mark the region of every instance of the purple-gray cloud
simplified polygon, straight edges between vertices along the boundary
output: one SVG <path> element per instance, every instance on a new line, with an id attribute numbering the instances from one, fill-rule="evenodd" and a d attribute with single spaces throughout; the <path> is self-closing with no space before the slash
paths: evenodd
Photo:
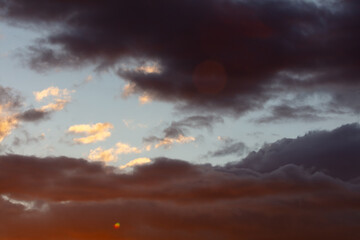
<path id="1" fill-rule="evenodd" d="M 272 144 L 238 162 L 224 166 L 199 165 L 179 160 L 163 158 L 155 158 L 151 164 L 135 167 L 133 173 L 122 173 L 117 169 L 100 163 L 64 157 L 52 157 L 40 158 L 32 156 L 8 155 L 0 156 L 0 219 L 6 219 L 0 226 L 0 238 L 11 240 L 45 239 L 104 240 L 126 239 L 149 240 L 175 239 L 180 240 L 193 238 L 201 240 L 242 239 L 263 240 L 308 239 L 312 240 L 319 239 L 335 240 L 339 239 L 356 240 L 360 237 L 358 225 L 360 218 L 360 176 L 359 153 L 360 127 L 356 124 L 342 126 L 332 131 L 323 131 L 311 132 L 296 139 L 286 139 Z M 111 228 L 116 221 L 122 223 L 119 231 Z"/>
<path id="2" fill-rule="evenodd" d="M 360 177 L 360 128 L 359 124 L 349 124 L 340 127 L 332 131 L 314 131 L 295 139 L 282 139 L 274 143 L 265 146 L 257 152 L 252 152 L 245 158 L 241 162 L 228 164 L 228 168 L 248 168 L 262 173 L 271 172 L 283 166 L 290 164 L 295 164 L 311 171 L 320 171 L 333 177 L 348 180 L 354 179 Z"/>
<path id="3" fill-rule="evenodd" d="M 356 1 L 337 1 L 330 7 L 320 6 L 309 1 L 292 1 L 258 0 L 233 1 L 227 0 L 169 1 L 161 0 L 150 3 L 144 0 L 133 1 L 97 0 L 54 1 L 38 0 L 30 1 L 22 0 L 0 0 L 2 21 L 49 29 L 48 35 L 29 47 L 27 57 L 31 66 L 36 69 L 41 70 L 56 66 L 80 67 L 89 64 L 96 64 L 99 68 L 114 67 L 119 76 L 135 84 L 138 91 L 145 91 L 153 97 L 158 99 L 177 102 L 179 108 L 201 111 L 215 111 L 236 114 L 242 114 L 253 109 L 261 109 L 267 101 L 285 93 L 311 92 L 315 94 L 328 94 L 331 99 L 329 106 L 344 105 L 347 101 L 338 94 L 349 93 L 351 89 L 359 88 L 360 38 L 359 30 L 360 24 L 360 4 Z M 126 62 L 130 59 L 138 62 L 155 61 L 161 65 L 161 72 L 131 71 L 117 68 L 118 64 Z M 357 111 L 358 106 L 349 106 L 351 111 Z"/>

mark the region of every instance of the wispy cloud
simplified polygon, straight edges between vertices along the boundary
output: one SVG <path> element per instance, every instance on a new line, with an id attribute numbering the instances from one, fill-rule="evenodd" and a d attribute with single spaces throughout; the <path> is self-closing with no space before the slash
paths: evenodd
<path id="1" fill-rule="evenodd" d="M 11 88 L 5 88 L 1 86 L 0 87 L 0 142 L 2 142 L 4 138 L 10 134 L 13 129 L 17 127 L 19 121 L 17 117 L 17 113 L 18 109 L 22 104 L 21 96 Z"/>
<path id="2" fill-rule="evenodd" d="M 240 141 L 236 141 L 232 139 L 231 138 L 218 136 L 218 140 L 222 143 L 216 150 L 212 151 L 207 151 L 209 152 L 202 157 L 222 157 L 230 155 L 242 156 L 246 151 L 247 147 L 244 142 Z"/>
<path id="3" fill-rule="evenodd" d="M 199 116 L 195 115 L 197 116 L 192 116 L 182 119 L 178 121 L 173 121 L 168 127 L 164 128 L 162 137 L 155 136 L 151 136 L 143 138 L 143 142 L 150 144 L 154 144 L 155 148 L 158 148 L 162 146 L 166 148 L 170 148 L 174 143 L 182 144 L 192 142 L 196 140 L 196 138 L 192 136 L 188 136 L 187 133 L 192 129 L 200 129 L 205 128 L 209 130 L 212 130 L 213 125 L 217 123 L 223 123 L 224 120 L 220 117 L 212 115 L 204 116 Z"/>
<path id="4" fill-rule="evenodd" d="M 145 124 L 139 123 L 135 123 L 135 121 L 130 119 L 123 119 L 123 122 L 126 127 L 133 130 L 137 128 L 146 128 L 149 127 Z"/>
<path id="5" fill-rule="evenodd" d="M 143 95 L 139 96 L 138 101 L 139 99 L 139 103 L 143 105 L 151 102 L 152 100 L 152 98 L 149 94 L 145 93 Z"/>
<path id="6" fill-rule="evenodd" d="M 175 138 L 167 137 L 160 139 L 158 143 L 155 146 L 155 148 L 159 148 L 159 147 L 163 146 L 167 148 L 171 147 L 174 143 L 177 143 L 182 144 L 192 142 L 196 140 L 194 137 L 190 136 L 184 136 L 180 134 Z"/>
<path id="7" fill-rule="evenodd" d="M 126 84 L 123 88 L 121 96 L 126 99 L 127 98 L 133 94 L 135 93 L 136 84 L 132 83 L 127 83 L 129 84 Z"/>
<path id="8" fill-rule="evenodd" d="M 31 135 L 28 131 L 24 130 L 22 130 L 23 137 L 15 136 L 13 141 L 12 146 L 17 147 L 19 147 L 25 144 L 25 145 L 33 143 L 37 143 L 40 141 L 45 139 L 45 134 L 43 133 L 39 134 L 41 135 L 35 136 Z"/>
<path id="9" fill-rule="evenodd" d="M 92 80 L 93 82 L 93 77 L 92 75 L 88 75 L 84 80 L 79 83 L 77 83 L 73 85 L 76 89 L 77 88 L 81 86 L 85 85 L 91 82 Z"/>
<path id="10" fill-rule="evenodd" d="M 36 100 L 40 102 L 41 101 L 45 98 L 46 98 L 50 96 L 61 98 L 66 98 L 74 91 L 70 91 L 66 89 L 59 89 L 58 87 L 54 87 L 52 86 L 40 91 L 33 92 L 34 95 Z"/>

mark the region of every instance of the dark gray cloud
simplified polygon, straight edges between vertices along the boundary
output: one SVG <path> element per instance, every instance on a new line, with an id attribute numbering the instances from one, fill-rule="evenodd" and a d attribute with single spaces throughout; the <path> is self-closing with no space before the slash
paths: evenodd
<path id="1" fill-rule="evenodd" d="M 178 121 L 175 121 L 171 122 L 170 126 L 166 128 L 163 130 L 165 137 L 175 137 L 179 135 L 180 134 L 185 135 L 185 132 L 189 129 L 198 129 L 205 128 L 209 130 L 212 130 L 213 125 L 217 123 L 223 123 L 224 121 L 222 117 L 211 115 L 207 115 L 209 116 L 191 116 Z"/>
<path id="2" fill-rule="evenodd" d="M 205 128 L 210 131 L 212 130 L 214 124 L 219 123 L 223 123 L 224 121 L 222 117 L 213 115 L 209 115 L 205 116 L 192 116 L 176 121 L 171 122 L 171 124 L 162 131 L 164 135 L 160 137 L 156 136 L 151 136 L 143 138 L 143 141 L 149 143 L 156 143 L 162 141 L 167 138 L 177 138 L 180 136 L 187 136 L 190 130 L 202 129 Z"/>
<path id="3" fill-rule="evenodd" d="M 14 89 L 13 88 L 5 87 L 0 86 L 0 106 L 2 111 L 8 112 L 7 115 L 10 115 L 18 120 L 28 122 L 32 122 L 39 121 L 44 119 L 48 119 L 49 117 L 50 112 L 44 111 L 43 111 L 39 109 L 32 108 L 22 112 L 21 108 L 23 105 L 24 99 L 22 95 Z"/>
<path id="4" fill-rule="evenodd" d="M 232 164 L 228 164 L 228 168 L 248 168 L 262 173 L 274 171 L 282 166 L 293 164 L 303 167 L 311 171 L 321 171 L 331 176 L 345 180 L 349 180 L 359 177 L 360 173 L 360 128 L 359 124 L 348 124 L 340 127 L 332 131 L 314 131 L 295 139 L 283 139 L 263 147 L 259 152 L 253 152 L 240 162 Z"/>
<path id="5" fill-rule="evenodd" d="M 225 142 L 222 147 L 214 151 L 210 151 L 204 156 L 207 157 L 222 157 L 230 155 L 235 155 L 240 156 L 244 154 L 247 148 L 245 144 L 243 142 L 239 141 L 240 142 Z"/>
<path id="6" fill-rule="evenodd" d="M 318 93 L 323 89 L 332 87 L 333 91 L 327 92 L 335 103 L 339 101 L 337 88 L 343 86 L 359 87 L 360 37 L 360 4 L 356 1 L 338 1 L 331 7 L 322 7 L 310 1 L 295 1 L 257 0 L 233 1 L 229 0 L 167 1 L 163 0 L 150 3 L 144 0 L 135 1 L 97 0 L 55 1 L 37 0 L 0 0 L 2 20 L 12 23 L 50 29 L 48 35 L 29 47 L 27 56 L 30 64 L 34 69 L 43 70 L 56 66 L 78 67 L 89 64 L 95 64 L 100 68 L 113 67 L 121 77 L 137 85 L 137 91 L 145 91 L 155 98 L 178 103 L 180 108 L 201 111 L 214 111 L 237 114 L 261 108 L 267 100 L 288 92 L 306 91 Z M 149 60 L 158 62 L 163 71 L 150 73 L 117 69 L 118 64 L 126 62 L 130 59 L 140 62 Z"/>
<path id="7" fill-rule="evenodd" d="M 13 142 L 12 141 L 12 146 L 19 147 L 23 145 L 29 145 L 27 144 L 37 143 L 41 141 L 42 140 L 44 140 L 45 136 L 46 135 L 42 134 L 38 136 L 31 136 L 31 135 L 28 131 L 24 130 L 21 131 L 23 137 L 15 136 Z"/>
<path id="8" fill-rule="evenodd" d="M 22 106 L 22 102 L 23 100 L 21 95 L 13 89 L 12 88 L 4 87 L 0 86 L 0 106 L 5 107 L 11 110 Z"/>
<path id="9" fill-rule="evenodd" d="M 21 113 L 17 116 L 18 118 L 19 119 L 26 122 L 34 122 L 43 120 L 48 119 L 49 119 L 50 112 L 44 111 L 37 109 L 30 109 L 23 112 Z"/>
<path id="10" fill-rule="evenodd" d="M 278 105 L 271 108 L 271 113 L 270 115 L 261 117 L 255 120 L 255 122 L 260 123 L 277 122 L 289 120 L 310 121 L 318 121 L 326 119 L 324 118 L 326 117 L 322 116 L 322 111 L 318 110 L 311 106 L 300 106 L 298 107 L 286 105 L 287 104 L 281 104 L 283 105 Z"/>

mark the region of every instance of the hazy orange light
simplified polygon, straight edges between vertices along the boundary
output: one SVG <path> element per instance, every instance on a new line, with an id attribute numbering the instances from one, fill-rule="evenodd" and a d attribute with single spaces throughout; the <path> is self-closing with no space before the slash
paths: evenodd
<path id="1" fill-rule="evenodd" d="M 116 229 L 120 228 L 120 223 L 115 223 L 114 226 L 115 230 Z"/>

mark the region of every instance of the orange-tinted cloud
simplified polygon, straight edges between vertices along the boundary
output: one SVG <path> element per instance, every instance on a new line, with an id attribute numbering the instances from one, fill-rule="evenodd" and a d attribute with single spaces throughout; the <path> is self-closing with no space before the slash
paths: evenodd
<path id="1" fill-rule="evenodd" d="M 137 158 L 132 160 L 124 165 L 123 165 L 118 168 L 123 169 L 139 165 L 144 165 L 142 164 L 150 163 L 151 161 L 151 159 L 143 157 L 144 158 Z"/>
<path id="2" fill-rule="evenodd" d="M 88 154 L 88 159 L 95 161 L 110 162 L 114 161 L 118 158 L 117 157 L 115 153 L 115 150 L 112 148 L 104 150 L 100 147 L 99 147 L 95 149 L 90 151 L 89 156 Z"/>
<path id="3" fill-rule="evenodd" d="M 50 96 L 57 97 L 66 97 L 70 95 L 71 91 L 70 91 L 66 89 L 59 89 L 58 87 L 54 87 L 52 86 L 48 88 L 41 91 L 33 92 L 34 95 L 36 100 L 38 101 L 42 101 L 45 97 L 46 98 Z"/>
<path id="4" fill-rule="evenodd" d="M 142 149 L 135 147 L 132 146 L 126 143 L 118 142 L 114 147 L 104 150 L 103 148 L 99 147 L 90 151 L 90 154 L 88 155 L 88 159 L 97 161 L 108 162 L 117 160 L 117 159 L 119 155 L 132 154 L 138 154 L 144 151 L 144 150 L 149 151 L 152 149 L 147 146 Z"/>
<path id="5" fill-rule="evenodd" d="M 98 141 L 102 141 L 111 136 L 111 132 L 110 131 L 113 127 L 114 126 L 110 123 L 98 123 L 94 124 L 86 124 L 74 125 L 69 127 L 68 130 L 69 133 L 78 134 L 83 134 L 87 136 L 79 138 L 73 138 L 74 142 L 82 144 L 86 144 L 93 143 Z"/>
<path id="6" fill-rule="evenodd" d="M 146 74 L 153 73 L 161 73 L 161 69 L 159 65 L 154 63 L 155 64 L 150 65 L 146 65 L 140 66 L 134 70 L 139 71 Z"/>
<path id="7" fill-rule="evenodd" d="M 190 136 L 184 136 L 180 134 L 175 138 L 167 137 L 160 139 L 158 143 L 155 146 L 155 148 L 158 148 L 162 146 L 166 147 L 170 147 L 175 143 L 183 144 L 186 143 L 192 142 L 196 140 L 194 137 Z"/>
<path id="8" fill-rule="evenodd" d="M 62 110 L 65 106 L 65 105 L 71 101 L 71 95 L 74 91 L 73 89 L 72 91 L 65 89 L 60 89 L 57 87 L 53 87 L 53 86 L 48 88 L 41 91 L 35 92 L 33 92 L 35 99 L 39 102 L 43 101 L 45 98 L 52 97 L 54 100 L 36 110 L 44 112 L 54 111 L 58 111 Z"/>
<path id="9" fill-rule="evenodd" d="M 150 103 L 152 100 L 151 96 L 145 93 L 143 95 L 139 96 L 138 101 L 139 99 L 139 103 L 143 105 L 144 104 Z"/>
<path id="10" fill-rule="evenodd" d="M 124 98 L 128 98 L 131 95 L 135 93 L 136 84 L 132 83 L 129 83 L 125 85 L 122 92 L 121 96 Z"/>
<path id="11" fill-rule="evenodd" d="M 0 85 L 0 144 L 3 140 L 3 139 L 11 133 L 12 129 L 16 128 L 19 122 L 19 120 L 16 113 L 21 105 L 21 98 L 13 89 L 9 88 L 5 88 Z"/>
<path id="12" fill-rule="evenodd" d="M 132 147 L 128 144 L 120 142 L 119 141 L 116 145 L 116 154 L 124 154 L 137 153 L 141 153 L 142 151 L 142 150 L 136 147 Z"/>
<path id="13" fill-rule="evenodd" d="M 45 112 L 48 111 L 58 111 L 62 110 L 69 101 L 70 100 L 64 99 L 59 99 L 55 100 L 55 101 L 56 102 L 50 103 L 41 107 L 40 110 Z"/>
<path id="14" fill-rule="evenodd" d="M 17 126 L 18 122 L 17 118 L 11 115 L 3 115 L 0 110 L 0 143 L 2 142 L 5 137 L 11 133 L 12 129 L 13 129 Z"/>

